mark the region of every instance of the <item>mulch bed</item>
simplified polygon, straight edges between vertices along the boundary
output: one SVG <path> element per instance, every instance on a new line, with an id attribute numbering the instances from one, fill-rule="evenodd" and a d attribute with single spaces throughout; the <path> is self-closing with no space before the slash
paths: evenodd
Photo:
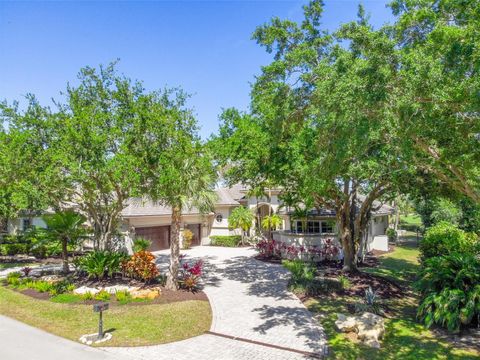
<path id="1" fill-rule="evenodd" d="M 360 272 L 352 274 L 348 274 L 342 273 L 341 269 L 335 269 L 329 268 L 324 271 L 326 277 L 336 278 L 341 275 L 347 276 L 351 283 L 351 288 L 342 291 L 342 294 L 350 296 L 357 296 L 362 297 L 365 295 L 365 291 L 369 286 L 376 292 L 379 297 L 383 299 L 400 298 L 404 296 L 405 294 L 404 290 L 397 284 L 383 277 L 370 274 L 364 272 Z"/>

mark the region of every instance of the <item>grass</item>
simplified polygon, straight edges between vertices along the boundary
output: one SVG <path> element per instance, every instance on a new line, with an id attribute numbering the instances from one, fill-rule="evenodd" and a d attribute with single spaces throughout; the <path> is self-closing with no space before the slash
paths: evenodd
<path id="1" fill-rule="evenodd" d="M 422 225 L 421 217 L 417 214 L 410 214 L 406 216 L 401 216 L 400 221 L 401 223 L 420 226 Z"/>
<path id="2" fill-rule="evenodd" d="M 158 344 L 181 340 L 202 334 L 209 329 L 211 321 L 211 311 L 208 301 L 185 301 L 166 304 L 153 304 L 138 306 L 114 306 L 104 313 L 104 328 L 113 333 L 112 339 L 107 343 L 102 343 L 102 346 L 142 346 Z M 76 341 L 84 334 L 94 333 L 98 325 L 98 315 L 93 312 L 90 306 L 82 305 L 75 305 L 71 298 L 66 296 L 56 296 L 57 302 L 38 300 L 0 286 L 0 314 L 16 319 L 54 334 Z"/>
<path id="3" fill-rule="evenodd" d="M 348 313 L 348 304 L 354 304 L 356 299 L 344 296 L 336 297 L 327 296 L 315 299 L 311 299 L 306 302 L 306 306 L 313 312 L 317 314 L 325 330 L 328 340 L 330 353 L 329 358 L 346 360 L 369 359 L 404 359 L 421 360 L 425 359 L 456 360 L 463 360 L 478 359 L 480 354 L 474 350 L 468 350 L 455 348 L 448 342 L 435 338 L 434 334 L 415 320 L 416 300 L 413 296 L 406 295 L 403 299 L 388 302 L 389 308 L 393 310 L 394 317 L 385 320 L 386 334 L 380 350 L 367 347 L 360 343 L 355 343 L 348 339 L 346 334 L 337 332 L 334 326 L 336 318 L 336 313 Z M 397 246 L 394 252 L 380 256 L 380 266 L 376 269 L 369 269 L 369 272 L 387 277 L 405 286 L 410 284 L 419 268 L 418 259 L 418 249 L 411 246 Z"/>

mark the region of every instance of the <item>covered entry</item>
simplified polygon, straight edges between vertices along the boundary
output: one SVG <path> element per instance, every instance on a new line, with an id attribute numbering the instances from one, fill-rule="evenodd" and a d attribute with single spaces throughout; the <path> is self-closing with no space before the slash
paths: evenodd
<path id="1" fill-rule="evenodd" d="M 150 240 L 152 243 L 148 250 L 151 251 L 155 251 L 167 249 L 170 247 L 170 226 L 168 225 L 166 226 L 161 226 L 143 227 L 135 228 L 135 233 L 137 237 L 141 237 Z"/>
<path id="2" fill-rule="evenodd" d="M 193 233 L 192 246 L 202 245 L 201 244 L 201 224 L 186 224 L 184 228 L 189 230 Z"/>

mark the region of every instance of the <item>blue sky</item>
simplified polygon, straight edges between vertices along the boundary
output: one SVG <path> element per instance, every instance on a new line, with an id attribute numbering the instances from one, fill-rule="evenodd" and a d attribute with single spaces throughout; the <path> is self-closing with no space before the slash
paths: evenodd
<path id="1" fill-rule="evenodd" d="M 77 72 L 82 66 L 104 64 L 119 58 L 119 70 L 128 76 L 143 81 L 147 89 L 179 86 L 193 95 L 188 104 L 195 109 L 204 139 L 218 129 L 218 116 L 222 108 L 233 107 L 248 111 L 250 86 L 262 66 L 269 63 L 271 56 L 250 39 L 254 29 L 274 16 L 298 20 L 302 19 L 302 6 L 307 1 L 252 1 L 104 2 L 0 2 L 0 99 L 19 100 L 27 93 L 34 93 L 43 104 L 51 104 L 50 98 L 61 99 L 59 92 L 64 89 L 68 81 L 75 82 Z M 339 0 L 326 0 L 323 22 L 324 28 L 332 30 L 340 23 L 355 19 L 359 1 Z M 392 20 L 391 12 L 386 6 L 387 1 L 362 1 L 375 27 Z"/>

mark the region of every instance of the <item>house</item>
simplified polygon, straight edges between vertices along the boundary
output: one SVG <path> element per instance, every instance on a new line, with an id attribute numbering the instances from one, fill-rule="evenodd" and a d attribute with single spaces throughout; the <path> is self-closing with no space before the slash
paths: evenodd
<path id="1" fill-rule="evenodd" d="M 273 232 L 273 239 L 289 244 L 306 245 L 319 245 L 327 238 L 337 238 L 338 230 L 335 223 L 335 211 L 327 209 L 310 209 L 304 219 L 295 218 L 294 210 L 283 204 L 280 198 L 281 189 L 269 189 L 263 197 L 250 196 L 248 190 L 239 184 L 231 187 L 224 187 L 216 189 L 217 196 L 214 211 L 202 215 L 199 210 L 194 208 L 184 210 L 181 222 L 181 230 L 188 229 L 194 234 L 192 245 L 209 245 L 211 236 L 240 234 L 240 229 L 229 229 L 228 224 L 228 219 L 233 209 L 239 206 L 246 206 L 256 214 L 255 223 L 267 215 L 277 213 L 282 219 L 282 224 L 280 228 Z M 131 198 L 122 213 L 123 220 L 121 230 L 126 236 L 128 249 L 134 237 L 141 237 L 149 239 L 152 243 L 150 250 L 155 251 L 169 248 L 170 240 L 171 208 L 142 198 Z M 367 235 L 367 250 L 388 250 L 388 240 L 386 233 L 389 223 L 388 216 L 394 213 L 394 209 L 387 205 L 376 202 L 373 206 L 379 210 L 372 212 Z M 31 225 L 45 227 L 43 220 L 39 217 L 22 217 L 9 222 L 9 232 L 23 231 Z M 257 224 L 252 224 L 253 229 Z"/>

